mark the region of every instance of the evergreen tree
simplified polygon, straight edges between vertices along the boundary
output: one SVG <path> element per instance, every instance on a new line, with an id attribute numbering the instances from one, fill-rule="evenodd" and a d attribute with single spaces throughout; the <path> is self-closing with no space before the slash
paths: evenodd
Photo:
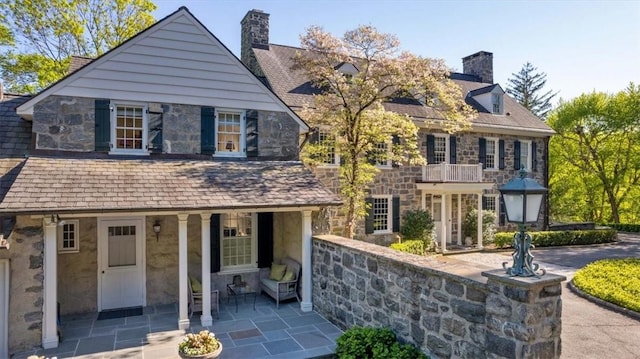
<path id="1" fill-rule="evenodd" d="M 518 73 L 512 73 L 513 77 L 508 79 L 508 83 L 506 92 L 511 95 L 522 105 L 529 110 L 540 119 L 545 120 L 552 107 L 551 100 L 558 94 L 550 90 L 542 94 L 543 89 L 546 84 L 546 73 L 542 72 L 536 72 L 537 68 L 532 65 L 531 63 L 527 62 Z"/>

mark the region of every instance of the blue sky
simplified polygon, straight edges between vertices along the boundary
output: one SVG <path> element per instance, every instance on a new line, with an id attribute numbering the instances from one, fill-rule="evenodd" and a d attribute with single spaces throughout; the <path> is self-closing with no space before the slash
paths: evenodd
<path id="1" fill-rule="evenodd" d="M 462 71 L 461 58 L 481 50 L 494 52 L 494 81 L 506 87 L 507 79 L 528 61 L 547 74 L 547 88 L 559 92 L 558 98 L 568 100 L 587 92 L 598 91 L 613 93 L 625 89 L 630 82 L 640 83 L 640 0 L 612 1 L 469 1 L 370 0 L 366 1 L 336 0 L 297 1 L 291 0 L 252 1 L 248 0 L 194 0 L 188 1 L 154 0 L 158 8 L 154 15 L 158 20 L 184 5 L 238 57 L 240 50 L 240 21 L 249 9 L 260 9 L 270 14 L 270 43 L 299 46 L 299 36 L 311 25 L 320 25 L 335 35 L 339 35 L 362 24 L 375 26 L 379 31 L 395 34 L 401 42 L 402 48 L 419 55 L 444 59 L 452 69 Z"/>

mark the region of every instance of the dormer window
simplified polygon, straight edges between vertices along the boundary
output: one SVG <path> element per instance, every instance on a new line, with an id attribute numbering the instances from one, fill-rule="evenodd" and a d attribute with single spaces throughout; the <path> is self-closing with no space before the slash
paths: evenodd
<path id="1" fill-rule="evenodd" d="M 502 114 L 502 94 L 494 93 L 492 95 L 492 113 L 497 114 Z"/>

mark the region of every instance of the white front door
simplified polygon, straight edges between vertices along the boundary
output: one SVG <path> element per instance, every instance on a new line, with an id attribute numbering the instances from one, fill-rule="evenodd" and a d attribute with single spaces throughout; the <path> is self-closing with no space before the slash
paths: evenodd
<path id="1" fill-rule="evenodd" d="M 145 305 L 145 289 L 144 254 L 144 218 L 132 218 L 130 219 L 99 219 L 98 231 L 99 245 L 99 294 L 99 310 L 140 306 Z"/>
<path id="2" fill-rule="evenodd" d="M 10 274 L 9 265 L 9 260 L 0 260 L 0 358 L 8 358 L 8 316 L 9 294 L 9 272 Z"/>

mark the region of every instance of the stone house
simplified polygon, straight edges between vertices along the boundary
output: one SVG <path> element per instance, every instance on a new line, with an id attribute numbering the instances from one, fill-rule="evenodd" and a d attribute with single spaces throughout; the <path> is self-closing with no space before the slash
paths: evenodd
<path id="1" fill-rule="evenodd" d="M 370 189 L 370 208 L 368 217 L 360 223 L 356 236 L 361 239 L 385 245 L 395 240 L 403 213 L 409 210 L 422 209 L 429 211 L 434 219 L 438 242 L 442 249 L 463 243 L 462 228 L 463 217 L 472 209 L 478 209 L 477 221 L 482 224 L 482 210 L 494 210 L 497 215 L 497 225 L 506 229 L 505 213 L 497 188 L 517 175 L 523 165 L 534 179 L 548 187 L 548 142 L 553 130 L 503 91 L 501 85 L 493 83 L 493 55 L 485 50 L 463 58 L 463 73 L 451 73 L 450 77 L 462 90 L 466 102 L 478 112 L 468 131 L 450 134 L 443 130 L 438 118 L 433 116 L 419 101 L 384 103 L 386 109 L 411 116 L 420 130 L 419 146 L 428 164 L 424 167 L 395 165 L 391 163 L 378 163 L 380 171 Z M 292 110 L 300 111 L 305 104 L 313 104 L 312 95 L 316 90 L 302 71 L 292 69 L 293 58 L 299 48 L 269 43 L 269 14 L 259 10 L 250 10 L 241 22 L 241 59 L 256 75 L 261 77 Z M 323 183 L 337 193 L 338 183 L 337 169 L 340 164 L 339 154 L 331 148 L 324 164 L 313 170 Z M 330 213 L 332 233 L 341 234 L 343 219 L 337 209 L 332 209 Z M 542 208 L 538 228 L 545 228 L 548 223 L 548 205 Z M 356 71 L 355 67 L 336 64 L 337 70 Z M 477 227 L 478 247 L 482 247 L 481 225 Z M 323 131 L 319 129 L 318 140 L 323 141 Z"/>
<path id="2" fill-rule="evenodd" d="M 224 289 L 238 273 L 253 286 L 276 258 L 291 257 L 302 263 L 301 311 L 312 311 L 311 284 L 312 212 L 341 203 L 298 159 L 300 139 L 310 128 L 183 6 L 131 39 L 78 69 L 33 97 L 3 100 L 0 115 L 1 156 L 0 215 L 8 219 L 0 253 L 0 357 L 37 344 L 49 349 L 58 345 L 57 314 L 63 315 L 178 302 L 178 328 L 188 327 L 188 277 L 200 278 L 203 288 L 202 326 L 211 325 L 210 289 Z"/>

